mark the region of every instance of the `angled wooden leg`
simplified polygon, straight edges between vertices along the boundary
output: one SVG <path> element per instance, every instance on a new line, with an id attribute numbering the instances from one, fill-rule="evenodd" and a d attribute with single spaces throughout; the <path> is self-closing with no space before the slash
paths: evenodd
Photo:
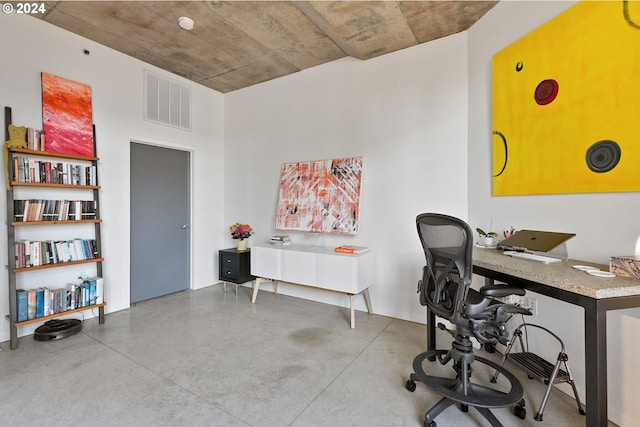
<path id="1" fill-rule="evenodd" d="M 261 281 L 265 280 L 264 279 L 257 277 L 255 280 L 254 289 L 253 287 L 252 301 L 251 299 L 252 304 L 254 304 L 256 300 L 257 296 Z"/>
<path id="2" fill-rule="evenodd" d="M 363 295 L 365 299 L 366 306 L 369 314 L 373 314 L 371 302 L 368 288 L 364 290 Z"/>
<path id="3" fill-rule="evenodd" d="M 354 297 L 356 297 L 352 294 L 348 294 L 350 299 L 350 326 L 352 329 L 355 328 L 355 314 Z"/>
<path id="4" fill-rule="evenodd" d="M 278 282 L 276 280 L 272 280 L 272 281 L 274 288 L 274 294 L 278 295 Z"/>

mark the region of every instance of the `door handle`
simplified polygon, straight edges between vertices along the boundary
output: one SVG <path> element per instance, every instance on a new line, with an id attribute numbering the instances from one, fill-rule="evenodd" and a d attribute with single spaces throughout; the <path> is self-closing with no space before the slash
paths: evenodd
<path id="1" fill-rule="evenodd" d="M 189 227 L 189 225 L 187 224 L 183 224 L 181 228 L 184 229 L 188 229 Z"/>

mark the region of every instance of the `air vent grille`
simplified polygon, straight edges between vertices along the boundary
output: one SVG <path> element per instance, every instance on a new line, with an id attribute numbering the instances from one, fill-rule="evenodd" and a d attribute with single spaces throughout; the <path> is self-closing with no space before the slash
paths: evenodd
<path id="1" fill-rule="evenodd" d="M 160 76 L 145 69 L 144 82 L 145 93 L 144 95 L 145 103 L 144 108 L 146 121 L 167 125 L 187 130 L 191 130 L 191 88 L 180 84 L 176 82 Z"/>

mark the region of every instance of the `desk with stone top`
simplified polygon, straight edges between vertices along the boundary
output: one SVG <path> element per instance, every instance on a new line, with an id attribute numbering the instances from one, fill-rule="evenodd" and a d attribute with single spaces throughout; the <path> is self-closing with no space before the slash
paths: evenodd
<path id="1" fill-rule="evenodd" d="M 474 248 L 473 257 L 473 273 L 484 277 L 487 284 L 498 281 L 522 287 L 528 290 L 579 306 L 584 307 L 585 343 L 586 405 L 586 427 L 605 427 L 608 421 L 607 412 L 607 311 L 640 307 L 640 280 L 625 277 L 603 278 L 592 276 L 582 271 L 572 268 L 573 265 L 592 265 L 603 270 L 609 270 L 607 266 L 582 261 L 570 260 L 560 263 L 546 264 L 504 256 L 501 251 L 493 249 Z M 427 348 L 435 349 L 435 315 L 428 313 Z"/>

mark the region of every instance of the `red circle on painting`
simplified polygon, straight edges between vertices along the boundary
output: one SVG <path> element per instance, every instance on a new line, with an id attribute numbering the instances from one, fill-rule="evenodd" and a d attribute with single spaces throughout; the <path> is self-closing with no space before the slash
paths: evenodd
<path id="1" fill-rule="evenodd" d="M 558 84 L 555 80 L 551 79 L 547 79 L 539 83 L 535 91 L 534 96 L 535 100 L 538 105 L 546 105 L 552 102 L 556 97 L 558 93 L 559 88 Z"/>

